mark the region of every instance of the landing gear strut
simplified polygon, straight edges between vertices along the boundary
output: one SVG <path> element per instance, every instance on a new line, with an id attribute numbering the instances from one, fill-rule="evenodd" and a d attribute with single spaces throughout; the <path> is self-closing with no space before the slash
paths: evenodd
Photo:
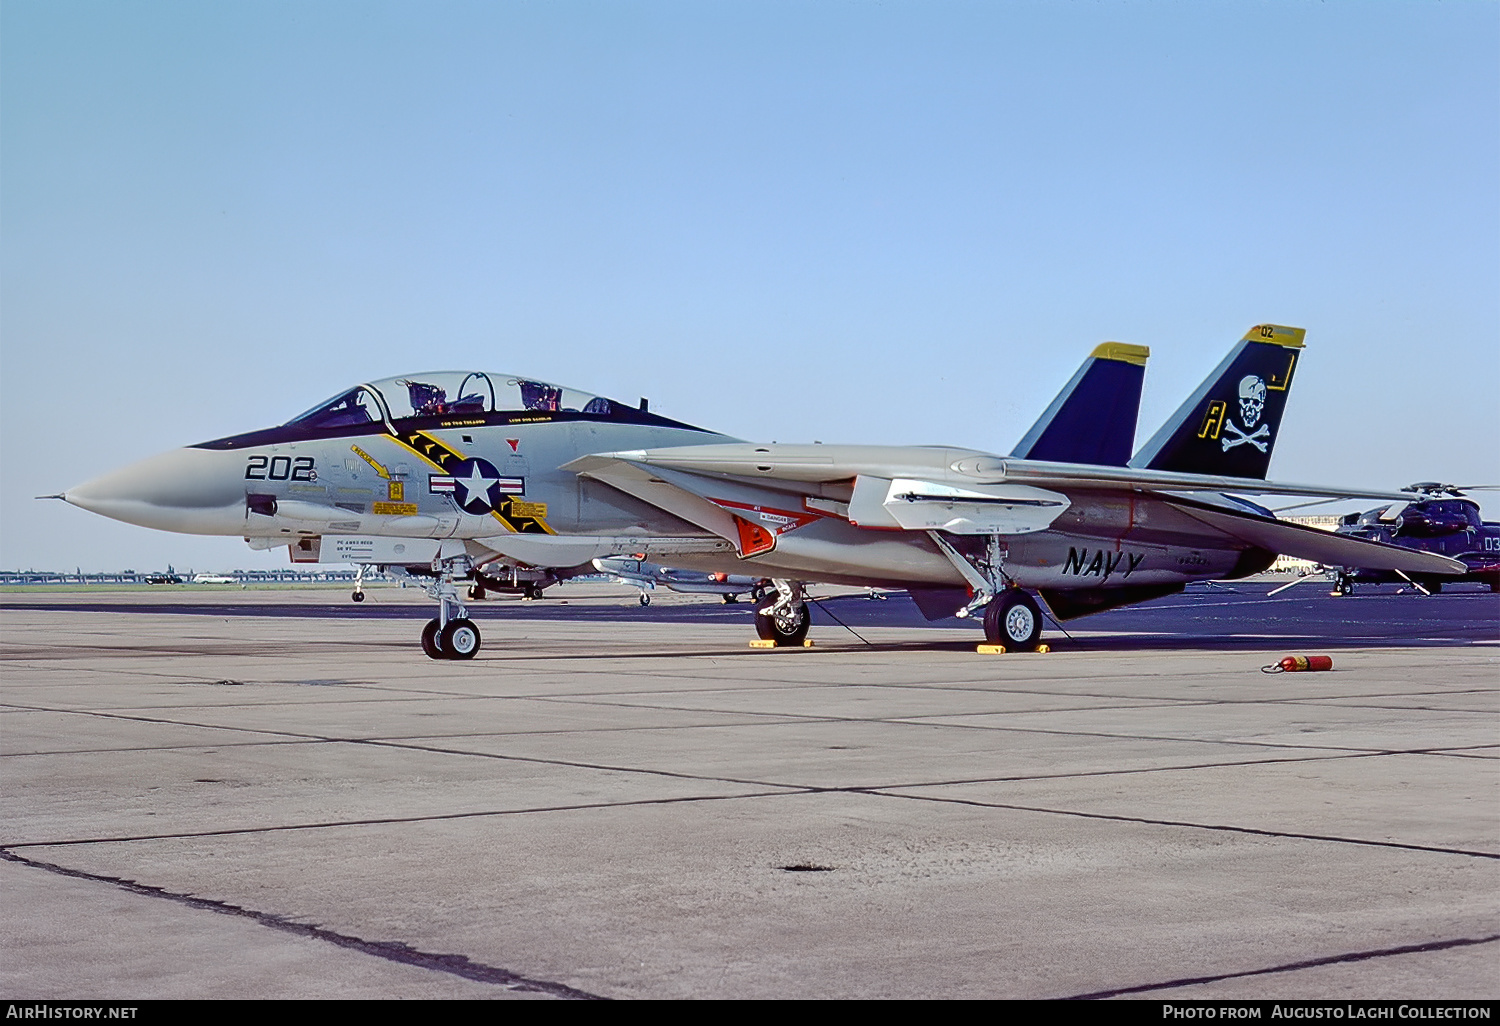
<path id="1" fill-rule="evenodd" d="M 366 599 L 363 589 L 363 579 L 366 569 L 366 564 L 360 564 L 357 569 L 356 579 L 351 596 L 352 600 L 357 603 L 362 602 Z"/>
<path id="2" fill-rule="evenodd" d="M 425 626 L 421 636 L 422 650 L 432 659 L 472 659 L 481 647 L 481 636 L 477 627 L 469 617 L 461 599 L 456 580 L 472 570 L 468 555 L 462 555 L 434 560 L 434 568 L 440 575 L 436 582 L 427 588 L 427 594 L 439 602 L 439 615 Z"/>
<path id="3" fill-rule="evenodd" d="M 1040 608 L 1028 593 L 1015 586 L 1005 573 L 1003 567 L 1007 552 L 998 535 L 987 536 L 982 554 L 960 552 L 941 532 L 929 531 L 929 536 L 969 584 L 973 597 L 969 604 L 957 612 L 958 617 L 965 618 L 983 609 L 983 619 L 987 643 L 1005 646 L 1006 650 L 1035 651 L 1040 640 L 1042 618 Z"/>
<path id="4" fill-rule="evenodd" d="M 802 584 L 781 580 L 775 580 L 776 592 L 755 605 L 755 621 L 757 633 L 762 640 L 774 642 L 778 647 L 803 645 L 810 626 L 810 615 L 803 597 Z"/>

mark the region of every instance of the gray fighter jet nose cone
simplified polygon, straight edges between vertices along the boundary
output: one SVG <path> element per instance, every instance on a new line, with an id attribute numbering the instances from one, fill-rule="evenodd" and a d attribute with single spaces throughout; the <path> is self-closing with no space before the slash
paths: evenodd
<path id="1" fill-rule="evenodd" d="M 66 490 L 61 497 L 71 504 L 103 516 L 146 527 L 190 533 L 220 533 L 225 526 L 244 519 L 243 454 L 186 448 L 169 451 L 105 474 Z"/>

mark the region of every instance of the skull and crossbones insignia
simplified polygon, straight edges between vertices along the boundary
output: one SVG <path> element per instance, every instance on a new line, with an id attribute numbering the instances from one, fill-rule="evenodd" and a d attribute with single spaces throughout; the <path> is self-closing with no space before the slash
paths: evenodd
<path id="1" fill-rule="evenodd" d="M 1259 420 L 1263 410 L 1268 389 L 1263 379 L 1254 375 L 1246 375 L 1239 384 L 1239 403 L 1244 427 L 1247 431 L 1253 428 Z"/>
<path id="2" fill-rule="evenodd" d="M 1263 379 L 1255 375 L 1246 375 L 1239 383 L 1239 404 L 1244 431 L 1231 419 L 1226 421 L 1225 429 L 1236 437 L 1231 438 L 1226 435 L 1221 439 L 1223 451 L 1227 452 L 1232 447 L 1243 444 L 1250 444 L 1262 453 L 1266 452 L 1270 434 L 1270 426 L 1262 423 L 1257 431 L 1250 432 L 1261 418 L 1268 389 Z"/>

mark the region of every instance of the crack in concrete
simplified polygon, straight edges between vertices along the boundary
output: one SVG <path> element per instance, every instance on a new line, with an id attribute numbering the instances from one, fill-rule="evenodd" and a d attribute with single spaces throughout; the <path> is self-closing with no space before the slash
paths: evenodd
<path id="1" fill-rule="evenodd" d="M 1456 848 L 1287 831 L 1222 824 L 1169 820 L 994 802 L 923 795 L 914 795 L 859 789 L 836 789 L 911 800 L 964 805 L 981 808 L 1015 811 L 1144 825 L 1228 832 L 1275 838 L 1319 841 L 1488 859 L 1500 859 L 1500 853 Z"/>
<path id="2" fill-rule="evenodd" d="M 0 858 L 67 877 L 111 885 L 138 895 L 168 900 L 191 908 L 244 918 L 278 931 L 321 941 L 390 961 L 452 975 L 473 981 L 501 986 L 513 991 L 541 993 L 564 999 L 581 1000 L 607 1000 L 602 997 L 555 982 L 540 980 L 474 961 L 464 955 L 426 952 L 397 941 L 372 941 L 309 924 L 299 923 L 275 914 L 142 884 L 128 879 L 93 874 L 38 860 L 27 858 L 0 847 Z"/>
<path id="3" fill-rule="evenodd" d="M 162 840 L 175 840 L 372 826 L 385 826 L 544 813 L 568 812 L 704 802 L 733 801 L 757 798 L 782 797 L 791 794 L 815 794 L 842 788 L 754 792 L 726 795 L 696 795 L 615 802 L 604 802 L 448 813 L 401 817 L 391 817 L 268 825 L 264 826 L 107 837 L 91 837 L 44 841 L 17 841 L 0 844 L 0 856 L 14 849 L 76 846 Z"/>
<path id="4" fill-rule="evenodd" d="M 1304 969 L 1409 954 L 1430 952 L 1495 942 L 1500 939 L 1500 933 L 1474 938 L 1461 938 L 1358 952 L 1354 952 L 1257 969 L 1187 978 L 1067 996 L 1064 1000 L 1094 1000 L 1146 993 L 1153 991 L 1206 984 L 1225 980 L 1296 971 Z"/>

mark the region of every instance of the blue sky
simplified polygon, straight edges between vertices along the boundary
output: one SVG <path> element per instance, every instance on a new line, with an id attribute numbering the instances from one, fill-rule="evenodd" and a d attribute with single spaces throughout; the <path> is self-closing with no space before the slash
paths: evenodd
<path id="1" fill-rule="evenodd" d="M 1007 452 L 1094 345 L 1113 339 L 1152 347 L 1138 440 L 1144 440 L 1252 323 L 1304 326 L 1309 343 L 1270 474 L 1277 479 L 1390 488 L 1421 479 L 1500 483 L 1500 6 L 1495 3 L 725 2 L 89 2 L 4 0 L 0 27 L 0 567 L 226 567 L 280 562 L 237 541 L 163 535 L 33 499 L 165 448 L 280 422 L 349 384 L 413 370 L 474 367 L 553 380 L 752 439 L 955 444 Z"/>

